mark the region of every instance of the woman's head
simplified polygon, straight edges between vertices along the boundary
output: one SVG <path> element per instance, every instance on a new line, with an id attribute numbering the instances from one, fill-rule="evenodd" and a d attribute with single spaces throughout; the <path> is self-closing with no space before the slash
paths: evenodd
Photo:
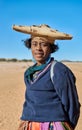
<path id="1" fill-rule="evenodd" d="M 71 40 L 72 38 L 72 36 L 66 33 L 60 32 L 57 30 L 53 29 L 49 26 L 45 24 L 42 24 L 38 26 L 36 25 L 28 26 L 24 26 L 18 25 L 20 26 L 14 25 L 13 24 L 13 29 L 19 32 L 25 33 L 26 34 L 30 34 L 31 36 L 31 38 L 24 41 L 26 47 L 30 49 L 31 47 L 32 53 L 35 59 L 36 59 L 36 55 L 34 55 L 35 54 L 37 53 L 33 53 L 34 51 L 39 50 L 37 51 L 38 53 L 37 55 L 39 55 L 38 57 L 40 58 L 40 54 L 42 58 L 46 60 L 47 57 L 52 53 L 57 51 L 58 50 L 58 46 L 55 44 L 54 43 L 55 40 Z M 32 44 L 34 39 L 38 37 L 40 39 L 36 39 L 36 41 L 34 41 L 34 44 Z M 40 49 L 35 49 L 38 47 Z M 39 42 L 40 40 L 40 44 Z M 38 44 L 35 44 L 36 43 Z M 47 55 L 44 55 L 45 54 Z M 46 57 L 43 57 L 44 56 Z"/>
<path id="2" fill-rule="evenodd" d="M 56 52 L 59 48 L 58 45 L 54 44 L 54 41 L 53 43 L 49 43 L 49 42 L 50 41 L 46 42 L 50 44 L 51 52 L 52 53 Z M 28 38 L 30 39 L 27 39 L 24 41 L 24 45 L 29 49 L 31 49 L 31 44 L 32 38 Z"/>
<path id="3" fill-rule="evenodd" d="M 39 63 L 45 63 L 46 59 L 50 56 L 50 54 L 58 50 L 58 46 L 53 43 L 55 42 L 51 43 L 51 41 L 48 41 L 50 40 L 44 37 L 33 37 L 24 41 L 26 47 L 30 49 L 31 49 L 34 59 Z"/>

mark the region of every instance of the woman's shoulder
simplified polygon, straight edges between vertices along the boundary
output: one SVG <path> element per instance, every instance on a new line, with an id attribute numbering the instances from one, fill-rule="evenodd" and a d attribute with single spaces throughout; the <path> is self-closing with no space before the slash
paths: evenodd
<path id="1" fill-rule="evenodd" d="M 25 72 L 24 73 L 24 74 L 26 77 L 29 73 L 31 69 L 32 71 L 32 68 L 36 65 L 34 64 L 26 68 Z"/>
<path id="2" fill-rule="evenodd" d="M 56 66 L 55 64 L 56 69 L 60 71 L 61 70 L 62 71 L 66 71 L 71 69 L 66 65 L 63 63 L 59 61 L 56 61 Z"/>
<path id="3" fill-rule="evenodd" d="M 60 74 L 63 76 L 67 75 L 75 80 L 76 79 L 75 75 L 71 69 L 72 68 L 70 68 L 66 65 L 63 63 L 59 61 L 57 61 L 56 65 L 54 67 L 54 72 L 59 75 Z"/>
<path id="4" fill-rule="evenodd" d="M 75 75 L 74 74 L 71 68 L 62 62 L 58 61 L 56 61 L 56 64 L 54 68 L 57 72 L 68 73 L 70 73 L 71 75 Z"/>

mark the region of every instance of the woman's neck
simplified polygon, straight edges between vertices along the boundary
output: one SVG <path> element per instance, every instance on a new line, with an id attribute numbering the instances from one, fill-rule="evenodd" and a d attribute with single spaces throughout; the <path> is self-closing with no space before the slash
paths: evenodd
<path id="1" fill-rule="evenodd" d="M 36 66 L 40 66 L 40 65 L 49 63 L 51 59 L 51 57 L 48 57 L 45 61 L 37 62 L 36 61 Z"/>
<path id="2" fill-rule="evenodd" d="M 39 66 L 46 63 L 47 62 L 38 62 L 37 61 L 36 66 Z"/>

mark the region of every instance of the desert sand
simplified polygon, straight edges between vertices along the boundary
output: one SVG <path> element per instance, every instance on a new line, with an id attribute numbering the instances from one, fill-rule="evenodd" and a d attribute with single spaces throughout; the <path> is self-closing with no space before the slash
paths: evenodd
<path id="1" fill-rule="evenodd" d="M 0 130 L 17 130 L 20 120 L 21 113 L 22 111 L 22 107 L 24 100 L 25 85 L 24 82 L 24 71 L 33 63 L 29 62 L 0 62 Z M 77 80 L 76 79 L 76 84 L 79 97 L 80 102 L 82 105 L 82 87 L 81 89 L 82 83 L 82 62 L 64 62 L 64 64 L 66 64 L 72 70 L 75 75 Z M 76 130 L 82 130 L 82 107 L 81 109 L 81 114 L 77 125 Z"/>

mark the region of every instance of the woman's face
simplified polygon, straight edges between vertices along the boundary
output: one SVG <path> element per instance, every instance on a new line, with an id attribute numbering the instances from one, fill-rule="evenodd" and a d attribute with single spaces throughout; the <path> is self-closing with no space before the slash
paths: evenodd
<path id="1" fill-rule="evenodd" d="M 31 46 L 32 54 L 38 65 L 45 63 L 46 60 L 49 56 L 51 52 L 50 48 L 50 44 L 48 42 L 46 38 L 38 37 L 34 37 L 33 39 L 32 37 Z"/>

